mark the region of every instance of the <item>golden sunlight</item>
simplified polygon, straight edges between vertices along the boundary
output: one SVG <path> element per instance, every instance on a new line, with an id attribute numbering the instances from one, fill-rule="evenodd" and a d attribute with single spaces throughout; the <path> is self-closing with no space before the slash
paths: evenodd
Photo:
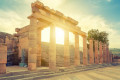
<path id="1" fill-rule="evenodd" d="M 63 30 L 60 28 L 56 27 L 55 31 L 56 29 L 56 43 L 59 44 L 64 44 L 64 30 Z M 50 27 L 46 28 L 43 30 L 42 31 L 42 42 L 49 42 L 50 38 Z"/>
<path id="2" fill-rule="evenodd" d="M 64 30 L 63 30 L 60 28 L 56 27 L 56 43 L 59 44 L 64 44 Z"/>

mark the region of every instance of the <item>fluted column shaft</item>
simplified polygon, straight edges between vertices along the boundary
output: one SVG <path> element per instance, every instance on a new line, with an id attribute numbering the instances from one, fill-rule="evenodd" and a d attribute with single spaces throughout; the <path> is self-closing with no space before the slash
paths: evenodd
<path id="1" fill-rule="evenodd" d="M 70 59 L 69 46 L 69 31 L 65 30 L 64 31 L 64 65 L 65 67 L 69 67 L 70 65 Z"/>
<path id="2" fill-rule="evenodd" d="M 83 36 L 83 64 L 86 65 L 88 64 L 88 59 L 87 46 L 87 37 L 85 36 Z"/>
<path id="3" fill-rule="evenodd" d="M 37 54 L 37 27 L 36 29 L 37 23 L 37 19 L 33 17 L 30 18 L 30 23 L 29 34 L 28 38 L 29 42 L 29 46 L 28 55 L 28 70 L 36 70 Z"/>
<path id="4" fill-rule="evenodd" d="M 75 66 L 81 65 L 80 64 L 80 59 L 79 46 L 79 35 L 77 34 L 75 34 Z"/>
<path id="5" fill-rule="evenodd" d="M 100 64 L 103 64 L 103 53 L 102 42 L 99 42 L 99 60 Z"/>
<path id="6" fill-rule="evenodd" d="M 95 64 L 98 64 L 99 63 L 98 58 L 98 42 L 99 41 L 95 40 Z"/>
<path id="7" fill-rule="evenodd" d="M 90 64 L 94 64 L 94 59 L 93 46 L 93 40 L 91 38 L 89 41 L 89 62 Z"/>
<path id="8" fill-rule="evenodd" d="M 54 70 L 56 69 L 56 39 L 55 30 L 55 26 L 52 24 L 50 27 L 50 37 L 49 50 L 49 69 Z"/>

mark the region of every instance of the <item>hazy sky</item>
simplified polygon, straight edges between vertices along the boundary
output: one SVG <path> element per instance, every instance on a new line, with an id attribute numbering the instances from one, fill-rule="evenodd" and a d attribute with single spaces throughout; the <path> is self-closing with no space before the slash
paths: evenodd
<path id="1" fill-rule="evenodd" d="M 78 21 L 79 21 L 79 25 L 83 31 L 87 32 L 88 30 L 93 29 L 98 29 L 101 31 L 105 31 L 109 33 L 110 47 L 113 48 L 120 48 L 120 0 L 38 0 L 44 3 L 47 6 L 56 10 L 58 10 L 65 14 L 67 16 L 69 16 Z M 29 20 L 27 18 L 31 13 L 31 2 L 37 1 L 35 0 L 0 0 L 0 31 L 4 32 L 13 33 L 16 27 L 23 27 L 29 24 Z M 73 38 L 69 39 L 72 40 Z"/>

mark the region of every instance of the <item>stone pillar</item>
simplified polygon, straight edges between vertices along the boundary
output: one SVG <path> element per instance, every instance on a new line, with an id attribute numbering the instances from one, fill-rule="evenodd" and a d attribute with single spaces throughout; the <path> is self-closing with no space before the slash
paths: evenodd
<path id="1" fill-rule="evenodd" d="M 87 37 L 85 36 L 83 36 L 83 64 L 86 65 L 88 64 L 88 59 L 87 46 Z"/>
<path id="2" fill-rule="evenodd" d="M 98 42 L 99 41 L 95 40 L 95 64 L 98 64 L 99 63 L 98 56 Z"/>
<path id="3" fill-rule="evenodd" d="M 41 55 L 42 51 L 41 44 L 41 29 L 38 29 L 38 34 L 37 35 L 38 41 L 37 45 L 38 43 L 38 47 L 37 60 L 37 66 L 40 67 L 41 65 Z"/>
<path id="4" fill-rule="evenodd" d="M 90 64 L 94 64 L 94 59 L 93 46 L 93 40 L 91 38 L 89 41 L 89 62 Z"/>
<path id="5" fill-rule="evenodd" d="M 105 44 L 105 63 L 107 63 L 107 44 Z"/>
<path id="6" fill-rule="evenodd" d="M 80 64 L 80 59 L 79 46 L 79 35 L 77 34 L 75 34 L 75 66 L 81 65 Z"/>
<path id="7" fill-rule="evenodd" d="M 107 45 L 103 44 L 103 63 L 107 62 L 106 61 L 105 59 L 106 57 L 106 46 Z"/>
<path id="8" fill-rule="evenodd" d="M 70 65 L 70 59 L 69 46 L 69 31 L 65 30 L 64 31 L 64 65 L 65 67 L 69 67 Z"/>
<path id="9" fill-rule="evenodd" d="M 30 17 L 30 21 L 29 34 L 28 38 L 29 42 L 29 46 L 28 55 L 28 70 L 36 70 L 37 54 L 37 19 L 33 17 Z"/>
<path id="10" fill-rule="evenodd" d="M 2 74 L 6 73 L 6 69 L 7 57 L 7 46 L 4 44 L 0 44 L 0 74 Z"/>
<path id="11" fill-rule="evenodd" d="M 54 70 L 56 69 L 56 37 L 55 30 L 55 26 L 52 24 L 50 27 L 50 38 L 49 51 L 49 69 Z"/>
<path id="12" fill-rule="evenodd" d="M 108 45 L 106 45 L 106 63 L 108 63 Z"/>
<path id="13" fill-rule="evenodd" d="M 109 55 L 109 60 L 111 64 L 111 52 Z"/>
<path id="14" fill-rule="evenodd" d="M 113 54 L 111 52 L 110 57 L 110 61 L 112 64 L 113 58 Z"/>
<path id="15" fill-rule="evenodd" d="M 99 60 L 100 64 L 103 64 L 103 53 L 102 42 L 99 42 Z"/>
<path id="16" fill-rule="evenodd" d="M 105 46 L 103 42 L 103 64 L 105 61 L 104 56 L 105 58 L 104 54 L 105 56 L 105 50 L 104 46 Z"/>
<path id="17" fill-rule="evenodd" d="M 109 60 L 110 55 L 109 48 L 109 43 L 107 46 L 107 62 L 110 63 L 110 58 Z"/>

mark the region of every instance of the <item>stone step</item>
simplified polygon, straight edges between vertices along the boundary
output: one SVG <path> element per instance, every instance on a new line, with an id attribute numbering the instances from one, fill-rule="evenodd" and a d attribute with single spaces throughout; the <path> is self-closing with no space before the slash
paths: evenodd
<path id="1" fill-rule="evenodd" d="M 32 76 L 28 78 L 27 76 L 27 78 L 23 78 L 21 79 L 23 80 L 34 80 L 41 79 L 48 78 L 56 76 L 58 76 L 66 74 L 74 73 L 84 71 L 91 70 L 91 68 L 87 68 L 89 69 L 79 70 L 81 69 L 68 71 L 62 72 L 58 72 L 53 74 L 43 75 L 36 76 L 32 77 Z M 22 80 L 20 79 L 18 79 L 18 80 Z M 93 69 L 93 68 L 92 67 L 92 69 Z"/>
<path id="2" fill-rule="evenodd" d="M 50 70 L 46 69 L 41 69 L 43 70 L 33 71 L 27 71 L 15 72 L 11 72 L 6 74 L 2 74 L 1 73 L 0 78 L 2 77 L 11 76 L 15 76 L 25 74 L 35 73 L 40 72 L 50 72 Z"/>
<path id="3" fill-rule="evenodd" d="M 53 72 L 47 69 L 43 70 L 35 71 L 27 71 L 23 72 L 9 73 L 5 75 L 0 75 L 0 80 L 32 80 L 41 79 L 48 78 L 56 76 L 58 76 L 66 74 L 74 73 L 83 71 L 92 70 L 97 68 L 101 68 L 109 66 L 112 66 L 110 65 L 91 65 L 87 66 L 78 66 L 73 68 L 65 69 L 61 69 L 57 72 Z"/>

